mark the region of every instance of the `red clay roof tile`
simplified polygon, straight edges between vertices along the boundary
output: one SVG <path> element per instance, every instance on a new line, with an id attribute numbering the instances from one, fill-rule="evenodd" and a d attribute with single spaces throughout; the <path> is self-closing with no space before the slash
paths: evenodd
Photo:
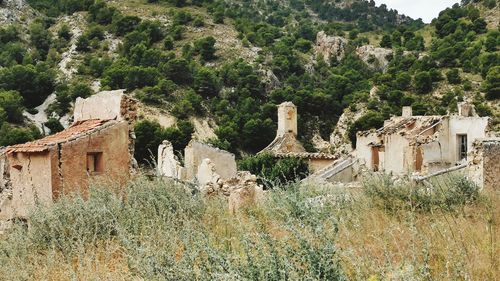
<path id="1" fill-rule="evenodd" d="M 70 127 L 65 130 L 55 134 L 46 137 L 42 139 L 22 144 L 15 145 L 7 147 L 7 153 L 18 152 L 42 152 L 47 150 L 51 147 L 57 144 L 76 138 L 104 125 L 111 120 L 105 120 L 93 119 L 91 120 L 87 120 L 79 121 L 75 123 Z"/>

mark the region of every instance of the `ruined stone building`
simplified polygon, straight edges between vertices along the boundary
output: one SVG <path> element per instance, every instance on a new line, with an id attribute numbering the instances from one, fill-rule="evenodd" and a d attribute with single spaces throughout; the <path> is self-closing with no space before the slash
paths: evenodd
<path id="1" fill-rule="evenodd" d="M 397 116 L 387 120 L 382 128 L 358 133 L 356 147 L 356 155 L 371 171 L 382 171 L 398 175 L 402 175 L 414 173 L 429 174 L 466 162 L 468 154 L 474 141 L 480 139 L 488 137 L 489 129 L 489 118 L 476 116 L 472 105 L 461 103 L 459 107 L 458 114 L 441 116 L 413 116 L 411 107 L 404 107 L 402 116 Z"/>
<path id="2" fill-rule="evenodd" d="M 105 92 L 77 102 L 75 109 L 75 121 L 70 127 L 63 131 L 32 142 L 11 146 L 0 150 L 0 219 L 4 220 L 27 216 L 32 207 L 39 203 L 44 204 L 51 202 L 63 194 L 70 194 L 76 192 L 86 193 L 89 185 L 89 181 L 105 177 L 123 183 L 128 179 L 134 165 L 133 156 L 133 138 L 131 134 L 129 119 L 134 117 L 135 103 L 120 92 L 114 92 Z M 99 111 L 99 107 L 106 110 Z"/>
<path id="3" fill-rule="evenodd" d="M 194 185 L 198 191 L 207 196 L 221 195 L 227 198 L 230 211 L 234 212 L 244 204 L 252 204 L 258 201 L 262 197 L 263 191 L 263 187 L 257 183 L 257 177 L 246 171 L 237 171 L 237 166 L 234 154 L 196 140 L 192 140 L 184 150 L 184 166 L 175 154 L 171 142 L 165 141 L 158 147 L 158 175 L 163 178 L 173 179 L 177 181 Z"/>
<path id="4" fill-rule="evenodd" d="M 313 172 L 320 170 L 325 167 L 331 165 L 337 158 L 336 156 L 325 153 L 311 153 L 306 151 L 302 145 L 297 139 L 298 132 L 297 127 L 297 108 L 292 102 L 284 102 L 278 106 L 278 125 L 277 134 L 274 140 L 265 148 L 260 153 L 269 153 L 277 157 L 283 158 L 288 157 L 294 157 L 301 158 L 307 161 L 310 169 Z"/>

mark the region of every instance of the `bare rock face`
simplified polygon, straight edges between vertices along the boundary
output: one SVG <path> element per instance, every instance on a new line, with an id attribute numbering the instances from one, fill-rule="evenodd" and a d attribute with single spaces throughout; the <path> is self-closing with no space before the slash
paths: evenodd
<path id="1" fill-rule="evenodd" d="M 393 51 L 391 49 L 381 48 L 375 47 L 371 45 L 367 45 L 356 48 L 356 52 L 359 58 L 365 62 L 368 66 L 376 70 L 382 71 L 386 71 L 389 64 L 389 58 L 393 55 Z"/>
<path id="2" fill-rule="evenodd" d="M 366 108 L 363 107 L 353 112 L 350 108 L 346 109 L 340 117 L 334 131 L 330 137 L 330 143 L 333 150 L 341 154 L 349 154 L 352 150 L 352 145 L 349 139 L 348 134 L 348 130 L 351 125 L 357 120 L 363 116 L 366 112 Z"/>
<path id="3" fill-rule="evenodd" d="M 320 31 L 317 35 L 316 42 L 315 51 L 317 55 L 321 54 L 323 57 L 326 63 L 329 63 L 332 58 L 336 58 L 339 61 L 344 58 L 346 49 L 348 42 L 348 40 L 342 37 L 336 36 L 328 36 L 324 31 Z"/>
<path id="4" fill-rule="evenodd" d="M 0 26 L 17 23 L 24 23 L 29 24 L 32 20 L 38 16 L 38 12 L 31 8 L 25 0 L 3 0 L 0 4 Z"/>

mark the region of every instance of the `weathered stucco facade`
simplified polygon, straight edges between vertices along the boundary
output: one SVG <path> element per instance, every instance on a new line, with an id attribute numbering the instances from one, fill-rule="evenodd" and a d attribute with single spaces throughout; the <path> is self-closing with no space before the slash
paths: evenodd
<path id="1" fill-rule="evenodd" d="M 383 171 L 399 175 L 414 173 L 425 174 L 433 173 L 450 167 L 467 160 L 467 153 L 472 149 L 472 144 L 475 140 L 487 137 L 489 132 L 489 118 L 475 116 L 473 110 L 459 110 L 460 115 L 432 116 L 411 116 L 411 109 L 405 108 L 403 116 L 393 117 L 385 122 L 382 128 L 365 132 L 359 132 L 357 136 L 356 155 L 368 168 L 374 171 Z M 469 105 L 460 105 L 464 108 Z"/>
<path id="2" fill-rule="evenodd" d="M 105 178 L 121 184 L 128 180 L 134 169 L 133 149 L 134 145 L 133 122 L 135 118 L 136 102 L 124 95 L 123 91 L 101 92 L 85 100 L 80 99 L 75 107 L 75 123 L 63 131 L 32 142 L 12 146 L 0 151 L 0 220 L 7 220 L 17 217 L 26 217 L 34 206 L 38 204 L 47 204 L 63 195 L 78 193 L 85 195 L 91 181 L 98 180 Z"/>
<path id="3" fill-rule="evenodd" d="M 130 156 L 129 151 L 129 134 L 128 123 L 111 120 L 87 120 L 78 122 L 64 131 L 30 143 L 11 146 L 6 149 L 6 166 L 11 193 L 10 199 L 4 201 L 4 207 L 1 211 L 0 219 L 9 219 L 15 217 L 25 217 L 36 204 L 48 204 L 63 194 L 71 194 L 79 191 L 85 194 L 88 189 L 89 181 L 105 177 L 123 184 L 129 177 Z"/>

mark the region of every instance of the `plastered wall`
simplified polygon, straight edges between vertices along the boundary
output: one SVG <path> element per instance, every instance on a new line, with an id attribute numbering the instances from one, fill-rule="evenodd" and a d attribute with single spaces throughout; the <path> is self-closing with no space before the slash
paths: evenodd
<path id="1" fill-rule="evenodd" d="M 120 122 L 113 125 L 76 140 L 60 144 L 60 150 L 61 180 L 62 178 L 61 191 L 65 194 L 87 189 L 88 185 L 89 174 L 87 172 L 87 153 L 102 153 L 102 163 L 103 171 L 89 176 L 96 179 L 111 179 L 121 184 L 125 183 L 129 176 L 130 157 L 128 147 L 129 142 L 128 125 L 126 122 Z"/>
<path id="2" fill-rule="evenodd" d="M 193 181 L 197 173 L 199 167 L 203 159 L 208 158 L 215 165 L 216 173 L 220 175 L 222 179 L 228 179 L 237 176 L 237 167 L 234 154 L 219 149 L 196 141 L 191 141 L 189 145 L 185 149 L 185 157 L 186 179 L 189 181 Z"/>

